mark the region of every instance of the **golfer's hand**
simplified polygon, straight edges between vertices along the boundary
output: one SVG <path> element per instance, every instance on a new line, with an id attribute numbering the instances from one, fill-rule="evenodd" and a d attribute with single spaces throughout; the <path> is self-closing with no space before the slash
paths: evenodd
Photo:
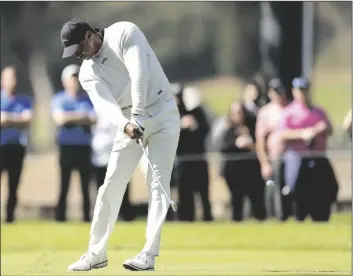
<path id="1" fill-rule="evenodd" d="M 136 139 L 137 144 L 138 143 L 138 139 L 143 138 L 143 133 L 140 129 L 139 127 L 134 124 L 130 123 L 129 123 L 125 126 L 124 131 L 131 139 Z"/>

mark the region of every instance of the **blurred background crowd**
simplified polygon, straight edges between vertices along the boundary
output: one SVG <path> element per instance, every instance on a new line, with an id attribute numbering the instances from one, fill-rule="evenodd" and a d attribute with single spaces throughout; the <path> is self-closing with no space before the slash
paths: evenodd
<path id="1" fill-rule="evenodd" d="M 62 60 L 59 31 L 63 23 L 72 18 L 78 18 L 100 27 L 106 27 L 115 22 L 127 20 L 136 23 L 145 34 L 166 72 L 181 115 L 181 133 L 171 182 L 173 199 L 180 205 L 177 213 L 168 213 L 168 220 L 193 221 L 198 220 L 209 221 L 221 219 L 240 221 L 252 217 L 260 221 L 273 218 L 283 222 L 292 217 L 298 221 L 303 221 L 308 217 L 314 221 L 329 221 L 332 212 L 351 210 L 351 76 L 352 2 L 165 2 L 107 2 L 101 3 L 91 2 L 1 2 L 1 143 L 0 150 L 2 219 L 7 222 L 29 218 L 90 221 L 96 193 L 103 181 L 116 131 L 107 118 L 97 115 L 88 97 L 78 82 L 79 60 Z M 130 221 L 147 215 L 147 189 L 144 178 L 148 166 L 143 157 L 125 194 L 119 219 Z"/>

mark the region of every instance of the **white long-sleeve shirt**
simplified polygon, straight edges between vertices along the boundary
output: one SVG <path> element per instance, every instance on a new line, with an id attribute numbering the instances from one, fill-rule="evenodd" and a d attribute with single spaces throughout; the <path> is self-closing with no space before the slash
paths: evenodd
<path id="1" fill-rule="evenodd" d="M 130 120 L 131 113 L 138 114 L 144 116 L 147 114 L 154 116 L 159 112 L 164 103 L 172 98 L 170 90 L 170 84 L 157 58 L 143 33 L 135 24 L 128 22 L 119 22 L 110 26 L 104 30 L 104 37 L 102 45 L 97 54 L 89 60 L 84 60 L 80 68 L 79 79 L 82 86 L 87 92 L 98 114 L 99 113 L 108 113 L 111 122 L 122 131 L 126 125 Z"/>

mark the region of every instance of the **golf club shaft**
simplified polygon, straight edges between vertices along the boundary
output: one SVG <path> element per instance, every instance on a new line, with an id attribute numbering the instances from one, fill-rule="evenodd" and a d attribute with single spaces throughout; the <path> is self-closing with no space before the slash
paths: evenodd
<path id="1" fill-rule="evenodd" d="M 156 178 L 158 182 L 158 183 L 163 191 L 166 197 L 170 204 L 174 204 L 174 202 L 170 199 L 158 177 L 154 170 L 152 163 L 150 162 L 149 157 L 145 148 L 141 139 L 138 139 L 138 142 L 142 149 L 145 155 L 149 165 L 152 171 L 152 172 Z M 173 208 L 174 210 L 174 207 Z"/>

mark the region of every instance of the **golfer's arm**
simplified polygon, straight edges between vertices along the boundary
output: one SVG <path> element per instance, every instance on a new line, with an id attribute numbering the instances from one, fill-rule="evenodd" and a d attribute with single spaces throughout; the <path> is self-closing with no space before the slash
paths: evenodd
<path id="1" fill-rule="evenodd" d="M 89 81 L 81 82 L 82 86 L 87 92 L 94 107 L 97 113 L 105 114 L 109 114 L 109 118 L 111 123 L 122 131 L 124 131 L 125 126 L 129 123 L 129 120 L 126 118 L 124 116 L 121 109 L 109 91 L 109 90 L 103 83 L 96 80 L 91 80 Z"/>
<path id="2" fill-rule="evenodd" d="M 131 86 L 132 108 L 131 112 L 134 114 L 142 114 L 144 110 L 148 85 L 148 82 L 150 74 L 147 61 L 149 53 L 147 47 L 145 40 L 143 39 L 141 31 L 134 27 L 127 31 L 127 35 L 126 40 L 123 41 L 122 45 L 123 59 L 131 80 Z"/>

